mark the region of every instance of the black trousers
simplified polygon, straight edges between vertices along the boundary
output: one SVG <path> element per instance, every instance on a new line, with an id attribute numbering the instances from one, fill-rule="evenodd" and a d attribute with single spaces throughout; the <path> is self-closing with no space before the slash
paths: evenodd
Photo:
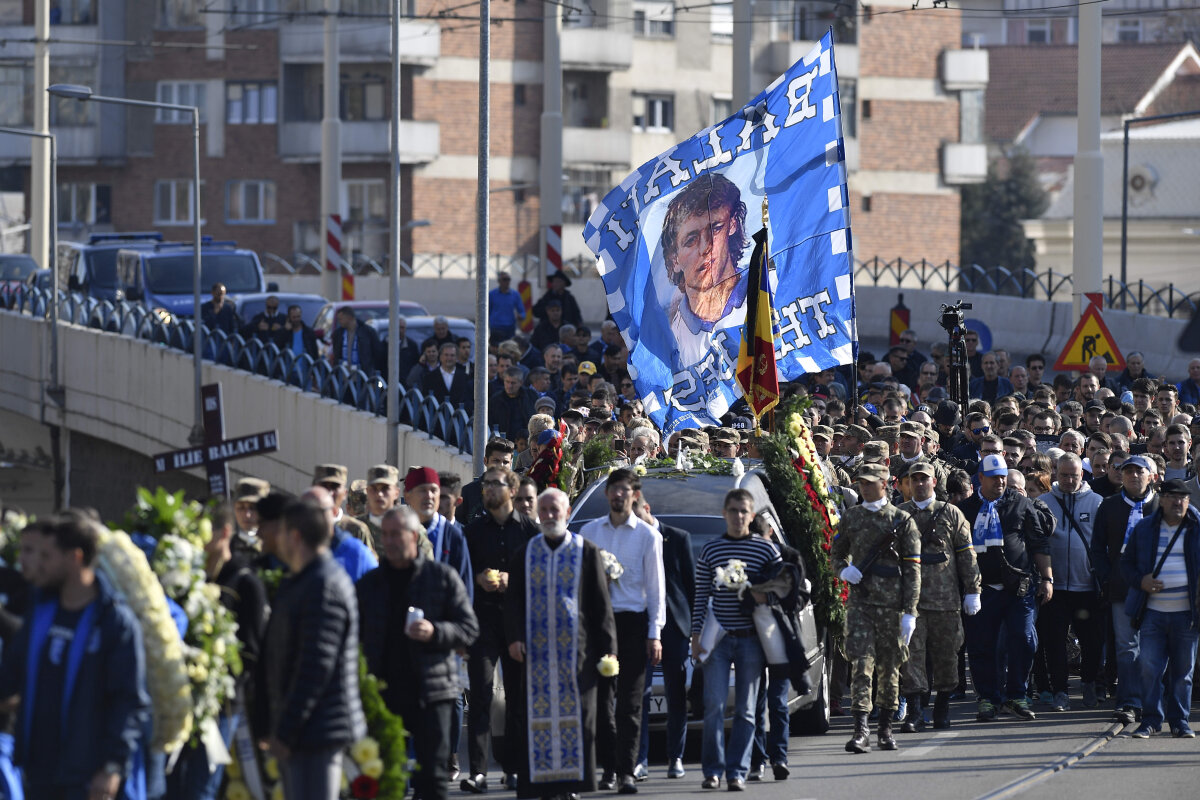
<path id="1" fill-rule="evenodd" d="M 1078 639 L 1081 651 L 1081 680 L 1084 684 L 1096 682 L 1104 645 L 1104 635 L 1100 617 L 1100 605 L 1096 591 L 1063 591 L 1055 591 L 1051 600 L 1040 607 L 1037 620 L 1039 640 L 1044 653 L 1049 682 L 1048 687 L 1038 686 L 1039 690 L 1048 689 L 1054 692 L 1067 692 L 1068 678 L 1067 630 L 1070 625 Z"/>
<path id="2" fill-rule="evenodd" d="M 598 761 L 605 772 L 614 772 L 620 775 L 633 775 L 640 739 L 640 729 L 647 662 L 646 650 L 648 618 L 646 612 L 616 612 L 614 616 L 617 635 L 619 674 L 613 678 L 601 678 L 599 685 L 596 741 Z"/>
<path id="3" fill-rule="evenodd" d="M 410 744 L 419 768 L 412 775 L 413 793 L 414 800 L 448 800 L 448 762 L 450 754 L 450 739 L 451 719 L 455 704 L 453 699 L 431 703 L 404 705 L 397 709 L 410 735 Z"/>
<path id="4" fill-rule="evenodd" d="M 519 755 L 515 751 L 519 737 L 514 730 L 517 720 L 521 718 L 520 711 L 511 705 L 521 697 L 522 665 L 512 660 L 508 653 L 508 643 L 504 633 L 503 616 L 499 610 L 485 607 L 476 610 L 479 621 L 480 635 L 470 649 L 467 663 L 469 684 L 468 753 L 470 776 L 488 773 L 491 736 L 491 715 L 494 693 L 495 668 L 498 661 L 501 665 L 507 712 L 505 716 L 505 741 L 501 751 L 495 754 L 505 774 L 517 773 Z"/>

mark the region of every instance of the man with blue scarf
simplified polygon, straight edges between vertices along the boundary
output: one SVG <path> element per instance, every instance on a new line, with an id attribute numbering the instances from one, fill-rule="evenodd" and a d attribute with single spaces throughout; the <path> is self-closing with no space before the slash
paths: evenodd
<path id="1" fill-rule="evenodd" d="M 17 726 L 14 761 L 26 771 L 26 796 L 43 800 L 111 800 L 118 797 L 139 800 L 145 797 L 145 783 L 139 751 L 151 704 L 146 690 L 142 635 L 136 619 L 93 565 L 99 547 L 98 524 L 80 513 L 68 513 L 44 523 L 22 537 L 23 562 L 34 591 L 25 624 L 5 656 L 0 672 L 0 698 L 22 697 Z"/>

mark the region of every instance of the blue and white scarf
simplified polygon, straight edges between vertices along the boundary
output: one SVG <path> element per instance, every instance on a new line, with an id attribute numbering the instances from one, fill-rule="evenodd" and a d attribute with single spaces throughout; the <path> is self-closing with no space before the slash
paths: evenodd
<path id="1" fill-rule="evenodd" d="M 1153 497 L 1153 492 L 1149 491 L 1143 499 L 1135 501 L 1122 490 L 1121 495 L 1124 500 L 1131 508 L 1120 552 L 1124 553 L 1125 549 L 1135 527 L 1143 518 L 1143 507 L 1144 503 L 1151 501 Z"/>
<path id="2" fill-rule="evenodd" d="M 564 541 L 552 549 L 541 534 L 529 542 L 525 557 L 526 575 L 525 598 L 526 605 L 525 662 L 528 675 L 527 701 L 530 780 L 533 784 L 583 780 L 585 768 L 582 710 L 577 671 L 579 657 L 580 591 L 584 542 L 582 536 L 568 532 Z"/>
<path id="3" fill-rule="evenodd" d="M 995 546 L 1003 546 L 1004 540 L 999 518 L 996 509 L 996 501 L 985 501 L 976 518 L 972 533 L 972 545 L 977 554 L 984 549 Z"/>

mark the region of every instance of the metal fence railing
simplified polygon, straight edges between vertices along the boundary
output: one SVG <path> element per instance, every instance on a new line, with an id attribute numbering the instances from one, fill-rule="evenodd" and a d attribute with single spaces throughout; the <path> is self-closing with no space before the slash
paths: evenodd
<path id="1" fill-rule="evenodd" d="M 291 350 L 252 337 L 248 339 L 202 326 L 202 355 L 204 359 L 258 375 L 328 398 L 357 410 L 387 416 L 386 385 L 382 375 L 343 364 L 332 365 L 323 358 L 314 359 L 307 354 L 294 355 Z M 191 354 L 193 346 L 194 321 L 152 312 L 137 304 L 96 300 L 76 293 L 59 293 L 59 321 L 146 340 L 158 345 Z M 423 394 L 418 388 L 399 387 L 399 422 L 427 434 L 461 453 L 472 454 L 472 419 L 465 409 Z M 42 289 L 20 287 L 1 297 L 0 308 L 40 318 L 50 317 L 51 293 Z"/>

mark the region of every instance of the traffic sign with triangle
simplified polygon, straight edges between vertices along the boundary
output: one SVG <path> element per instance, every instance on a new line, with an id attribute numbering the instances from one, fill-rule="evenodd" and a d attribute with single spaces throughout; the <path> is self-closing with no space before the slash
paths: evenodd
<path id="1" fill-rule="evenodd" d="M 1084 371 L 1088 369 L 1090 359 L 1099 356 L 1104 357 L 1108 364 L 1107 370 L 1121 370 L 1125 368 L 1125 360 L 1116 344 L 1115 339 L 1103 321 L 1100 309 L 1092 302 L 1084 311 L 1053 367 L 1054 371 Z"/>

